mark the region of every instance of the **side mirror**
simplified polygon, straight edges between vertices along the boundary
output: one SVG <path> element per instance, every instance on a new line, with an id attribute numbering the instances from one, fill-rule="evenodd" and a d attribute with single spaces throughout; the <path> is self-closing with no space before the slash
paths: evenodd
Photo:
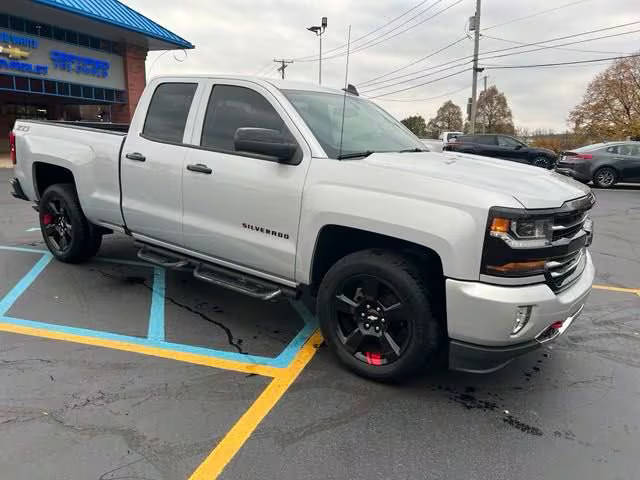
<path id="1" fill-rule="evenodd" d="M 298 146 L 285 137 L 280 131 L 272 129 L 246 127 L 236 129 L 234 137 L 234 142 L 235 150 L 245 152 L 274 157 L 281 163 L 292 164 Z"/>
<path id="2" fill-rule="evenodd" d="M 520 150 L 524 147 L 521 145 L 517 145 L 515 148 L 515 150 Z"/>

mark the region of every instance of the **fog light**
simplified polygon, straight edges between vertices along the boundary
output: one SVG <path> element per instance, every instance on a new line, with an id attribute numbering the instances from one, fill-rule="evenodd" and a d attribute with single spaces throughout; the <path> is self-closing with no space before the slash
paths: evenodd
<path id="1" fill-rule="evenodd" d="M 518 333 L 526 326 L 530 319 L 533 306 L 519 306 L 516 311 L 514 325 L 512 331 L 512 336 Z"/>

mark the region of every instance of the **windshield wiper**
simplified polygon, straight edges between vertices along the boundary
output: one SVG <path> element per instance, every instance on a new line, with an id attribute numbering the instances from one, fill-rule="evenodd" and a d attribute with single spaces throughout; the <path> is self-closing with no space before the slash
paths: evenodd
<path id="1" fill-rule="evenodd" d="M 341 160 L 344 159 L 356 158 L 360 157 L 365 158 L 372 154 L 377 152 L 375 152 L 370 150 L 367 151 L 350 153 L 338 155 L 336 158 Z"/>
<path id="2" fill-rule="evenodd" d="M 429 152 L 429 150 L 419 148 L 415 147 L 417 148 L 404 149 L 397 152 L 400 153 L 409 153 L 416 152 L 414 153 L 423 152 Z"/>

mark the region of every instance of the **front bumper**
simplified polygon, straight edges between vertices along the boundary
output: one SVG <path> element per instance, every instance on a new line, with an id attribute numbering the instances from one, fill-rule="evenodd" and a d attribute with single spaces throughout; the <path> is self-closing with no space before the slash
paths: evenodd
<path id="1" fill-rule="evenodd" d="M 587 251 L 586 265 L 580 277 L 568 289 L 556 294 L 545 283 L 523 286 L 503 286 L 447 279 L 446 286 L 448 332 L 450 340 L 449 365 L 452 369 L 476 372 L 490 372 L 498 369 L 514 358 L 537 348 L 544 343 L 553 340 L 563 333 L 580 313 L 590 292 L 595 275 L 595 271 L 591 257 Z M 516 311 L 520 306 L 533 306 L 528 323 L 516 334 L 512 334 Z"/>
<path id="2" fill-rule="evenodd" d="M 24 200 L 29 201 L 29 199 L 24 192 L 18 179 L 16 178 L 10 178 L 9 182 L 11 186 L 11 195 L 16 198 Z"/>

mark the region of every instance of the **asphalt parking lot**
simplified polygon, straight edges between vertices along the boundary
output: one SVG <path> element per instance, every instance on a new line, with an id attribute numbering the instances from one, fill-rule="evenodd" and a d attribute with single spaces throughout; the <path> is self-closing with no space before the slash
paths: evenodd
<path id="1" fill-rule="evenodd" d="M 552 345 L 521 358 L 499 372 L 484 376 L 447 372 L 431 374 L 403 385 L 385 385 L 363 380 L 343 370 L 321 344 L 313 315 L 302 302 L 261 303 L 193 280 L 188 274 L 151 267 L 136 261 L 134 245 L 123 236 L 107 236 L 98 258 L 79 266 L 51 261 L 42 242 L 35 213 L 28 203 L 12 199 L 3 187 L 0 191 L 0 479 L 56 480 L 177 479 L 322 479 L 549 479 L 636 479 L 640 438 L 640 187 L 621 186 L 609 191 L 596 190 L 594 260 L 598 271 L 597 285 L 583 314 L 562 339 Z M 5 186 L 11 170 L 0 170 L 0 184 Z"/>

